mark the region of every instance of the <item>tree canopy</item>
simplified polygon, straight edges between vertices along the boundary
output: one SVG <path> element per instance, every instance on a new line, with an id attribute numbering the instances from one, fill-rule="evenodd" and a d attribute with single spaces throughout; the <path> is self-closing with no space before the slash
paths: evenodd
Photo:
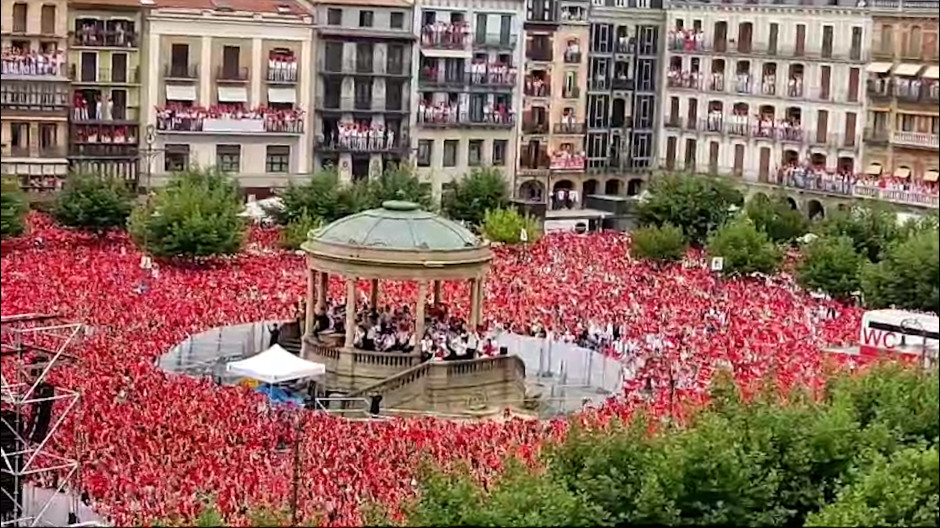
<path id="1" fill-rule="evenodd" d="M 681 228 L 689 241 L 694 244 L 703 244 L 708 238 L 710 234 L 728 221 L 743 204 L 743 195 L 727 182 L 717 179 L 676 175 L 667 175 L 654 180 L 649 194 L 639 207 L 640 221 L 645 225 L 661 226 L 668 223 Z"/>
<path id="2" fill-rule="evenodd" d="M 11 236 L 17 236 L 23 233 L 25 226 L 24 221 L 24 217 L 27 211 L 27 206 L 20 190 L 16 182 L 10 179 L 4 178 L 0 184 L 0 235 L 4 238 Z"/>
<path id="3" fill-rule="evenodd" d="M 809 223 L 799 210 L 793 209 L 785 198 L 778 196 L 771 198 L 760 193 L 748 202 L 745 209 L 747 215 L 759 230 L 763 231 L 774 243 L 790 243 L 807 233 L 809 229 Z"/>
<path id="4" fill-rule="evenodd" d="M 821 237 L 809 244 L 805 251 L 804 258 L 798 268 L 798 280 L 803 287 L 812 290 L 823 291 L 836 298 L 847 299 L 860 289 L 860 273 L 864 258 L 856 252 L 852 238 L 844 236 L 839 237 Z"/>
<path id="5" fill-rule="evenodd" d="M 862 271 L 861 281 L 866 303 L 874 307 L 886 307 L 895 306 L 906 309 L 938 313 L 940 308 L 940 243 L 937 230 L 917 231 L 911 238 L 894 243 L 887 250 L 882 262 L 867 264 Z"/>
<path id="6" fill-rule="evenodd" d="M 638 229 L 631 233 L 631 253 L 634 257 L 662 262 L 679 261 L 685 256 L 688 246 L 685 236 L 680 228 L 667 223 L 661 226 L 651 226 Z"/>
<path id="7" fill-rule="evenodd" d="M 134 197 L 124 181 L 102 178 L 88 174 L 76 174 L 69 177 L 62 192 L 57 198 L 53 213 L 57 221 L 66 226 L 100 233 L 108 230 L 125 228 L 133 207 Z"/>
<path id="8" fill-rule="evenodd" d="M 487 210 L 505 209 L 508 205 L 510 196 L 506 179 L 500 170 L 493 168 L 475 168 L 469 174 L 454 182 L 452 189 L 445 192 L 442 198 L 442 209 L 447 216 L 455 220 L 460 220 L 475 226 L 482 226 Z"/>
<path id="9" fill-rule="evenodd" d="M 759 231 L 751 221 L 746 218 L 739 218 L 726 224 L 722 227 L 709 238 L 707 249 L 710 256 L 724 258 L 724 272 L 728 274 L 773 273 L 782 261 L 782 254 L 776 246 L 764 232 Z"/>
<path id="10" fill-rule="evenodd" d="M 819 227 L 819 234 L 825 236 L 845 236 L 852 239 L 857 251 L 870 261 L 875 262 L 880 261 L 888 247 L 902 237 L 902 231 L 898 223 L 896 211 L 890 205 L 880 204 L 866 204 L 843 211 L 838 211 L 829 216 Z"/>
<path id="11" fill-rule="evenodd" d="M 525 230 L 526 236 L 525 243 L 535 243 L 540 238 L 540 231 L 535 219 L 531 217 L 522 215 L 512 208 L 503 209 L 487 210 L 485 214 L 482 231 L 489 241 L 508 244 L 517 244 L 523 242 L 521 233 Z"/>

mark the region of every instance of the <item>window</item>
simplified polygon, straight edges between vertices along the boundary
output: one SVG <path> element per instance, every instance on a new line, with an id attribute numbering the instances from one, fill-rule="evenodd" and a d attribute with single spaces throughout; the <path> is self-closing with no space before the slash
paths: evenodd
<path id="1" fill-rule="evenodd" d="M 898 118 L 900 123 L 900 127 L 901 131 L 906 132 L 915 132 L 915 119 L 914 115 L 908 114 L 901 114 Z"/>
<path id="2" fill-rule="evenodd" d="M 503 139 L 493 140 L 492 159 L 492 165 L 497 166 L 506 165 L 506 156 L 508 141 Z"/>
<path id="3" fill-rule="evenodd" d="M 56 5 L 43 5 L 41 11 L 41 33 L 48 35 L 56 34 Z"/>
<path id="4" fill-rule="evenodd" d="M 404 13 L 400 12 L 392 12 L 390 15 L 390 28 L 395 29 L 403 29 L 404 25 Z"/>
<path id="5" fill-rule="evenodd" d="M 850 60 L 861 60 L 862 38 L 862 27 L 853 27 L 852 29 L 850 51 Z"/>
<path id="6" fill-rule="evenodd" d="M 165 172 L 177 172 L 184 171 L 189 165 L 190 150 L 188 144 L 168 144 L 166 147 L 164 161 L 164 168 Z"/>
<path id="7" fill-rule="evenodd" d="M 241 150 L 239 145 L 217 145 L 217 157 L 216 161 L 217 167 L 220 171 L 228 173 L 238 173 L 240 170 L 240 158 Z"/>
<path id="8" fill-rule="evenodd" d="M 123 120 L 127 119 L 127 90 L 121 89 L 112 89 L 111 94 L 112 103 L 111 118 L 115 120 Z"/>
<path id="9" fill-rule="evenodd" d="M 342 25 L 342 10 L 337 8 L 329 8 L 327 14 L 327 21 L 328 25 L 333 25 L 335 26 Z"/>
<path id="10" fill-rule="evenodd" d="M 363 10 L 359 12 L 359 27 L 368 28 L 373 26 L 373 11 L 369 10 Z"/>
<path id="11" fill-rule="evenodd" d="M 30 141 L 30 127 L 29 123 L 17 123 L 15 122 L 10 125 L 11 136 L 10 145 L 13 149 L 21 152 L 25 152 L 25 155 L 28 156 Z M 15 157 L 18 154 L 14 154 Z"/>
<path id="12" fill-rule="evenodd" d="M 390 74 L 399 75 L 404 74 L 404 46 L 399 44 L 389 44 L 387 47 L 387 56 L 386 73 Z"/>
<path id="13" fill-rule="evenodd" d="M 884 24 L 881 31 L 880 52 L 883 54 L 893 55 L 894 49 L 894 43 L 893 26 L 889 24 Z"/>
<path id="14" fill-rule="evenodd" d="M 769 54 L 774 55 L 777 53 L 777 49 L 779 36 L 779 23 L 771 23 L 770 28 L 768 40 L 768 50 Z"/>
<path id="15" fill-rule="evenodd" d="M 821 51 L 822 57 L 827 58 L 832 58 L 833 49 L 834 27 L 828 25 L 823 27 L 823 36 L 822 40 Z"/>
<path id="16" fill-rule="evenodd" d="M 418 167 L 430 167 L 433 147 L 433 140 L 423 139 L 418 141 L 417 158 L 417 163 Z"/>
<path id="17" fill-rule="evenodd" d="M 16 3 L 13 7 L 13 26 L 12 31 L 16 33 L 25 33 L 27 25 L 27 3 Z"/>
<path id="18" fill-rule="evenodd" d="M 127 66 L 128 62 L 128 57 L 126 53 L 120 53 L 114 52 L 111 56 L 111 82 L 117 83 L 128 82 L 128 78 L 127 74 L 128 70 Z"/>
<path id="19" fill-rule="evenodd" d="M 457 159 L 458 140 L 444 140 L 443 163 L 443 167 L 455 167 Z"/>
<path id="20" fill-rule="evenodd" d="M 231 80 L 238 79 L 239 74 L 240 54 L 240 48 L 237 46 L 223 46 L 222 55 L 222 78 Z"/>
<path id="21" fill-rule="evenodd" d="M 917 58 L 921 55 L 922 43 L 922 35 L 921 28 L 915 25 L 910 28 L 908 44 L 905 56 L 912 58 Z"/>
<path id="22" fill-rule="evenodd" d="M 468 166 L 474 167 L 476 166 L 480 166 L 482 162 L 481 160 L 482 156 L 483 140 L 470 140 L 468 150 Z"/>
<path id="23" fill-rule="evenodd" d="M 188 78 L 189 63 L 188 58 L 189 48 L 188 44 L 172 44 L 171 49 L 171 66 L 170 77 L 185 78 Z"/>
<path id="24" fill-rule="evenodd" d="M 272 145 L 266 147 L 266 173 L 288 173 L 290 165 L 290 146 L 280 146 Z"/>
<path id="25" fill-rule="evenodd" d="M 40 130 L 39 128 L 40 136 L 40 151 L 47 151 L 53 149 L 57 146 L 57 125 L 54 123 L 40 123 Z"/>

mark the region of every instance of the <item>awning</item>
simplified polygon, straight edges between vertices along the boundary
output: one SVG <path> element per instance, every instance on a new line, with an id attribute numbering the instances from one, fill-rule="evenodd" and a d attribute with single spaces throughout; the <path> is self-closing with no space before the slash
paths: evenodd
<path id="1" fill-rule="evenodd" d="M 866 175 L 881 175 L 883 170 L 883 166 L 879 163 L 871 163 L 866 170 Z"/>
<path id="2" fill-rule="evenodd" d="M 908 167 L 900 167 L 895 170 L 894 175 L 897 178 L 905 179 L 909 178 L 911 171 Z"/>
<path id="3" fill-rule="evenodd" d="M 166 87 L 166 99 L 169 101 L 187 101 L 192 102 L 196 100 L 196 87 L 193 85 L 172 85 L 168 84 Z"/>
<path id="4" fill-rule="evenodd" d="M 890 70 L 894 63 L 886 62 L 876 62 L 868 64 L 866 71 L 870 73 L 882 74 L 886 73 Z"/>
<path id="5" fill-rule="evenodd" d="M 326 371 L 325 365 L 304 360 L 290 353 L 277 344 L 267 350 L 244 360 L 228 363 L 226 367 L 227 372 L 271 384 L 324 375 Z"/>
<path id="6" fill-rule="evenodd" d="M 930 66 L 920 75 L 925 79 L 936 80 L 940 79 L 940 66 Z"/>
<path id="7" fill-rule="evenodd" d="M 923 67 L 923 65 L 919 64 L 900 64 L 894 69 L 893 74 L 899 76 L 916 76 Z"/>
<path id="8" fill-rule="evenodd" d="M 221 103 L 244 103 L 248 101 L 248 95 L 246 87 L 234 86 L 235 87 L 227 86 L 220 86 L 218 89 L 218 101 Z"/>
<path id="9" fill-rule="evenodd" d="M 936 183 L 940 177 L 940 171 L 936 170 L 928 170 L 925 174 L 923 180 L 929 183 Z"/>
<path id="10" fill-rule="evenodd" d="M 296 104 L 296 90 L 293 88 L 268 88 L 268 103 L 281 103 Z"/>

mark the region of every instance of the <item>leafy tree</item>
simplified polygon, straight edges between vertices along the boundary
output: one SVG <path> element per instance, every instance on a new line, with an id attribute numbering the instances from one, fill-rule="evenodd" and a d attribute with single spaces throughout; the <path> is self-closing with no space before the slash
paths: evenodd
<path id="1" fill-rule="evenodd" d="M 430 208 L 432 201 L 430 184 L 423 182 L 411 171 L 407 165 L 397 165 L 392 163 L 387 166 L 382 174 L 370 181 L 368 185 L 371 207 L 379 207 L 383 202 L 391 200 L 407 201 L 419 204 L 425 208 Z"/>
<path id="2" fill-rule="evenodd" d="M 912 310 L 940 313 L 940 244 L 937 230 L 922 231 L 906 241 L 893 244 L 887 251 L 883 261 L 865 266 L 862 273 L 862 287 L 866 303 L 874 307 L 888 307 L 892 306 Z"/>
<path id="3" fill-rule="evenodd" d="M 940 512 L 938 508 L 940 484 L 940 459 L 937 446 L 931 448 L 909 448 L 898 452 L 890 458 L 879 456 L 870 469 L 856 482 L 847 487 L 839 496 L 837 500 L 809 518 L 806 526 L 831 526 L 860 527 L 874 526 L 899 527 L 940 526 Z"/>
<path id="4" fill-rule="evenodd" d="M 243 208 L 237 187 L 228 177 L 215 170 L 194 170 L 175 175 L 171 182 L 157 194 L 153 201 L 137 208 L 131 215 L 130 232 L 136 242 L 157 257 L 204 257 L 237 253 L 245 241 L 245 223 L 240 214 Z"/>
<path id="5" fill-rule="evenodd" d="M 793 209 L 787 201 L 781 197 L 770 198 L 760 193 L 747 204 L 745 210 L 748 218 L 754 223 L 757 228 L 767 234 L 770 239 L 776 243 L 789 243 L 804 235 L 808 232 L 809 224 L 805 217 L 797 210 Z"/>
<path id="6" fill-rule="evenodd" d="M 23 233 L 25 228 L 24 217 L 27 211 L 27 207 L 24 200 L 21 192 L 15 181 L 10 180 L 5 178 L 2 182 L 2 188 L 0 188 L 0 235 L 4 238 L 11 236 L 17 236 Z"/>
<path id="7" fill-rule="evenodd" d="M 708 242 L 708 253 L 714 257 L 722 257 L 724 261 L 724 272 L 728 274 L 738 273 L 747 274 L 758 272 L 768 274 L 773 273 L 779 265 L 782 259 L 782 255 L 778 248 L 771 242 L 766 234 L 757 230 L 753 223 L 743 218 L 728 223 L 712 235 Z"/>
<path id="8" fill-rule="evenodd" d="M 847 299 L 860 289 L 860 275 L 863 258 L 856 252 L 852 239 L 844 237 L 821 237 L 812 242 L 806 249 L 804 259 L 798 269 L 798 280 L 805 289 L 823 291 L 836 298 Z"/>
<path id="9" fill-rule="evenodd" d="M 291 183 L 281 195 L 283 207 L 272 212 L 280 224 L 285 225 L 298 222 L 305 218 L 321 218 L 327 222 L 331 222 L 346 215 L 348 207 L 356 207 L 354 193 L 343 196 L 339 183 L 338 173 L 332 167 L 312 175 L 308 181 L 301 185 Z"/>
<path id="10" fill-rule="evenodd" d="M 882 204 L 866 204 L 866 205 L 834 213 L 820 225 L 820 234 L 839 237 L 846 236 L 852 239 L 857 251 L 870 261 L 879 262 L 890 245 L 901 238 L 903 232 L 898 225 L 897 214 L 890 206 Z"/>
<path id="11" fill-rule="evenodd" d="M 125 228 L 133 207 L 133 196 L 124 182 L 102 178 L 87 174 L 78 174 L 69 178 L 63 191 L 57 199 L 53 214 L 57 221 L 66 226 L 100 233 L 108 230 Z"/>
<path id="12" fill-rule="evenodd" d="M 669 175 L 654 180 L 648 197 L 638 206 L 641 223 L 661 226 L 668 223 L 682 228 L 688 240 L 694 244 L 704 243 L 710 234 L 725 223 L 743 203 L 743 196 L 740 192 L 725 181 L 701 177 Z"/>
<path id="13" fill-rule="evenodd" d="M 281 233 L 280 246 L 286 249 L 293 250 L 298 250 L 303 243 L 307 241 L 310 231 L 320 228 L 323 224 L 322 220 L 318 219 L 312 219 L 308 217 L 304 217 L 296 221 L 293 221 L 286 225 Z"/>
<path id="14" fill-rule="evenodd" d="M 517 244 L 522 242 L 522 231 L 526 232 L 528 243 L 536 242 L 540 236 L 539 228 L 535 219 L 531 217 L 520 215 L 515 209 L 510 208 L 506 209 L 486 210 L 482 230 L 489 241 L 510 244 Z"/>
<path id="15" fill-rule="evenodd" d="M 631 236 L 632 240 L 631 252 L 635 257 L 657 261 L 667 262 L 681 260 L 687 252 L 688 245 L 681 229 L 667 223 L 660 227 L 652 226 L 639 229 L 633 232 Z"/>
<path id="16" fill-rule="evenodd" d="M 442 199 L 442 208 L 446 215 L 455 220 L 461 220 L 473 225 L 482 225 L 487 210 L 504 209 L 509 203 L 510 196 L 507 181 L 500 170 L 492 168 L 480 168 L 474 170 L 468 175 L 454 182 L 453 189 L 445 194 Z"/>

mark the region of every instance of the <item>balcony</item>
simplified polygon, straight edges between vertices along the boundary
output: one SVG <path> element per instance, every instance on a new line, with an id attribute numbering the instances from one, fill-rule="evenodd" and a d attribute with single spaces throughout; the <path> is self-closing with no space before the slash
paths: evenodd
<path id="1" fill-rule="evenodd" d="M 137 130 L 137 123 L 113 121 L 115 122 L 102 122 L 73 125 L 71 135 L 72 146 L 93 146 L 100 145 L 105 147 L 97 150 L 125 151 L 127 147 L 133 147 L 138 143 Z"/>
<path id="2" fill-rule="evenodd" d="M 582 56 L 581 52 L 573 51 L 564 51 L 564 63 L 569 64 L 581 64 Z"/>
<path id="3" fill-rule="evenodd" d="M 674 115 L 664 118 L 664 127 L 668 129 L 682 129 L 682 118 Z"/>
<path id="4" fill-rule="evenodd" d="M 551 157 L 550 170 L 553 172 L 582 172 L 585 170 L 586 158 L 583 154 L 577 154 L 562 152 Z"/>
<path id="5" fill-rule="evenodd" d="M 522 128 L 523 134 L 538 135 L 543 135 L 548 133 L 549 129 L 548 123 L 531 119 L 533 120 L 523 120 Z"/>
<path id="6" fill-rule="evenodd" d="M 199 66 L 195 64 L 164 64 L 164 79 L 168 81 L 193 81 L 197 79 L 199 74 Z"/>
<path id="7" fill-rule="evenodd" d="M 428 49 L 461 50 L 467 47 L 469 40 L 469 27 L 465 24 L 454 24 L 442 23 L 422 27 L 421 40 L 421 47 Z"/>
<path id="8" fill-rule="evenodd" d="M 67 109 L 71 103 L 71 93 L 67 90 L 48 89 L 59 86 L 44 83 L 37 86 L 32 86 L 27 83 L 17 83 L 9 85 L 5 84 L 0 85 L 0 105 L 5 110 L 41 111 L 59 111 Z"/>
<path id="9" fill-rule="evenodd" d="M 199 107 L 183 108 L 175 108 L 157 109 L 157 130 L 166 133 L 238 134 L 245 135 L 261 133 L 294 135 L 303 133 L 303 116 L 300 110 L 282 110 L 257 109 L 253 112 L 242 115 L 223 107 L 207 109 Z"/>
<path id="10" fill-rule="evenodd" d="M 523 92 L 525 96 L 535 98 L 547 98 L 551 97 L 551 88 L 550 84 L 540 82 L 534 82 L 530 79 L 525 79 Z"/>
<path id="11" fill-rule="evenodd" d="M 298 81 L 298 72 L 297 63 L 292 61 L 274 61 L 269 64 L 267 69 L 265 78 L 266 82 L 274 84 L 296 84 Z"/>
<path id="12" fill-rule="evenodd" d="M 635 83 L 634 79 L 623 77 L 615 77 L 610 83 L 613 90 L 622 90 L 631 91 L 635 89 Z"/>
<path id="13" fill-rule="evenodd" d="M 940 149 L 940 135 L 936 134 L 919 132 L 899 131 L 893 131 L 891 138 L 892 144 L 901 146 L 934 150 Z"/>
<path id="14" fill-rule="evenodd" d="M 880 144 L 887 144 L 891 136 L 890 132 L 885 127 L 873 127 L 865 129 L 864 134 L 864 140 L 871 143 Z"/>
<path id="15" fill-rule="evenodd" d="M 570 87 L 564 87 L 563 90 L 562 97 L 565 99 L 576 99 L 580 98 L 580 88 L 576 86 L 572 86 Z"/>
<path id="16" fill-rule="evenodd" d="M 215 78 L 217 83 L 226 83 L 241 84 L 249 82 L 249 68 L 245 67 L 231 68 L 221 67 L 217 68 Z"/>
<path id="17" fill-rule="evenodd" d="M 408 148 L 400 138 L 393 133 L 378 129 L 356 132 L 349 135 L 340 136 L 335 131 L 333 137 L 325 138 L 321 136 L 316 139 L 314 143 L 316 150 L 323 152 L 377 153 L 383 153 L 400 152 Z"/>
<path id="18" fill-rule="evenodd" d="M 516 48 L 518 38 L 517 35 L 499 35 L 493 34 L 479 35 L 474 36 L 473 47 L 479 49 L 508 50 L 512 50 Z"/>
<path id="19" fill-rule="evenodd" d="M 355 73 L 371 75 L 375 72 L 374 64 L 373 60 L 369 59 L 358 58 L 355 62 Z"/>
<path id="20" fill-rule="evenodd" d="M 583 122 L 568 122 L 566 123 L 556 123 L 553 128 L 553 133 L 560 135 L 582 135 L 586 133 L 586 124 Z"/>
<path id="21" fill-rule="evenodd" d="M 73 32 L 71 42 L 72 46 L 78 48 L 84 47 L 89 48 L 100 48 L 98 47 L 132 49 L 138 47 L 138 34 L 132 29 L 125 29 L 118 25 L 118 29 L 110 30 L 92 26 L 82 28 Z"/>
<path id="22" fill-rule="evenodd" d="M 64 51 L 58 51 L 54 53 L 42 53 L 34 55 L 29 55 L 22 53 L 16 48 L 3 48 L 3 57 L 0 61 L 0 70 L 5 80 L 14 80 L 18 78 L 44 80 L 64 80 L 66 71 L 66 63 Z"/>
<path id="23" fill-rule="evenodd" d="M 520 162 L 518 175 L 523 176 L 540 176 L 547 175 L 551 163 L 551 159 L 543 149 L 536 154 L 525 150 L 520 157 Z"/>
<path id="24" fill-rule="evenodd" d="M 553 62 L 553 50 L 549 47 L 532 46 L 526 49 L 526 58 L 531 61 L 542 62 Z"/>
<path id="25" fill-rule="evenodd" d="M 508 69 L 503 67 L 486 68 L 481 70 L 474 71 L 471 67 L 467 72 L 470 82 L 470 87 L 498 88 L 511 89 L 516 86 L 517 78 L 514 73 L 509 73 Z"/>
<path id="26" fill-rule="evenodd" d="M 467 83 L 467 77 L 463 71 L 453 71 L 449 76 L 446 72 L 431 70 L 422 70 L 419 75 L 419 86 L 423 88 L 432 89 L 452 89 L 456 91 L 462 91 Z"/>
<path id="27" fill-rule="evenodd" d="M 135 67 L 128 69 L 115 71 L 107 68 L 101 68 L 93 70 L 79 70 L 76 65 L 72 64 L 69 69 L 69 78 L 75 84 L 140 84 L 140 72 L 139 67 Z"/>
<path id="28" fill-rule="evenodd" d="M 940 197 L 935 193 L 912 190 L 907 190 L 883 188 L 876 185 L 869 185 L 860 183 L 855 186 L 852 194 L 857 197 L 884 201 L 897 204 L 936 209 L 940 206 Z"/>
<path id="29" fill-rule="evenodd" d="M 57 159 L 66 158 L 67 154 L 67 146 L 61 145 L 40 146 L 37 148 L 31 148 L 27 146 L 15 145 L 11 145 L 6 149 L 8 153 L 3 154 L 3 158 L 28 158 L 51 159 Z"/>
<path id="30" fill-rule="evenodd" d="M 494 111 L 486 112 L 481 109 L 470 112 L 459 106 L 455 105 L 448 107 L 426 107 L 419 109 L 417 122 L 420 127 L 429 128 L 467 127 L 501 129 L 512 129 L 515 125 L 515 114 L 510 110 L 503 109 Z"/>

